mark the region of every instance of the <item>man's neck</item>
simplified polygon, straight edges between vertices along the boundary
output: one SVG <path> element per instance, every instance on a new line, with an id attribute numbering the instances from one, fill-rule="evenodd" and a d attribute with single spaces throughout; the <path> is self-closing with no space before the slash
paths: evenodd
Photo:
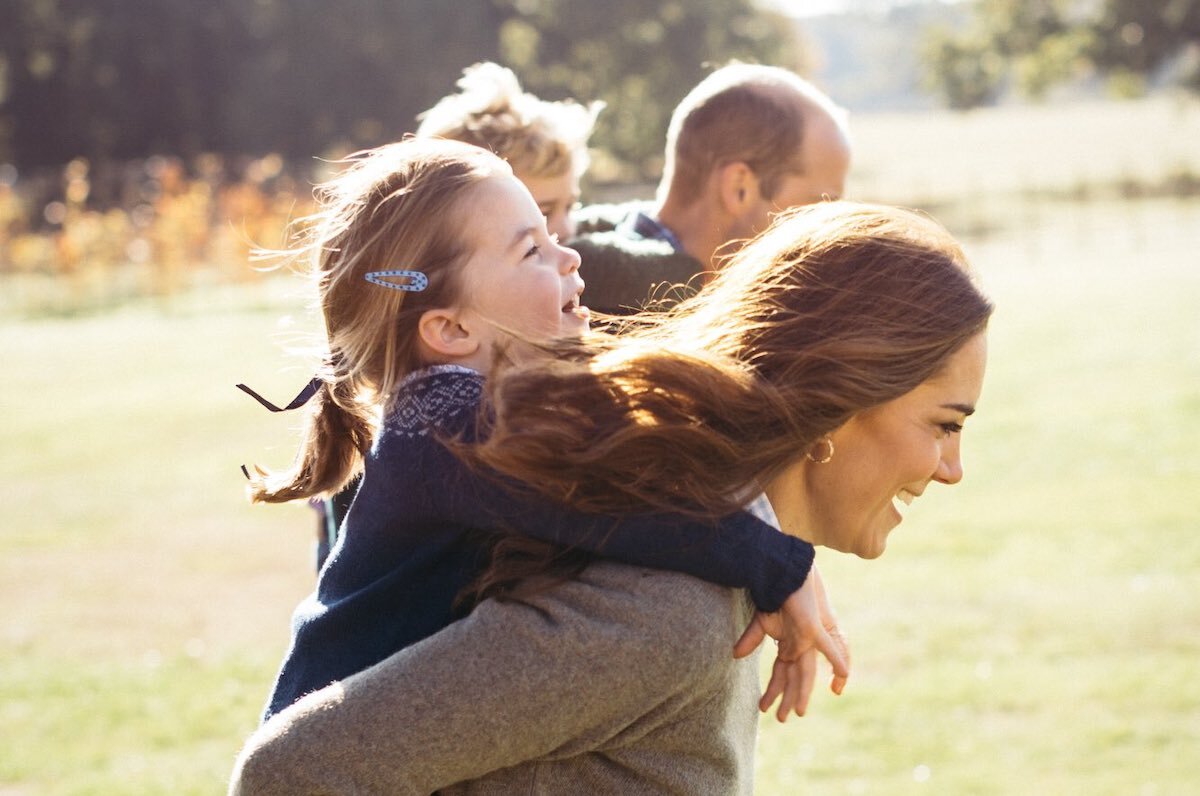
<path id="1" fill-rule="evenodd" d="M 716 267 L 712 261 L 714 253 L 723 241 L 719 225 L 708 210 L 703 202 L 697 202 L 685 207 L 669 198 L 654 209 L 654 217 L 674 234 L 682 246 L 684 251 L 710 269 Z"/>

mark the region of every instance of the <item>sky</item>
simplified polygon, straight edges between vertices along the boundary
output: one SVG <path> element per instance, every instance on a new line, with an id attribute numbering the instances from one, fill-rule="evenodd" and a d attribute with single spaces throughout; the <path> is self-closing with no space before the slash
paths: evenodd
<path id="1" fill-rule="evenodd" d="M 758 0 L 759 4 L 765 7 L 778 9 L 793 17 L 815 16 L 852 10 L 856 8 L 865 9 L 875 9 L 915 2 L 922 2 L 930 0 Z"/>
<path id="2" fill-rule="evenodd" d="M 846 0 L 759 0 L 760 5 L 770 8 L 774 7 L 794 17 L 813 16 L 846 10 L 850 3 Z"/>

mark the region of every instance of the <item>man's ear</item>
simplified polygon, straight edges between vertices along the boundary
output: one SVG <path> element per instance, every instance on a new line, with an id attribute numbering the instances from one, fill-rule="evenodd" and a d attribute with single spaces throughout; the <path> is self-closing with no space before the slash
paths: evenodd
<path id="1" fill-rule="evenodd" d="M 731 216 L 738 217 L 744 214 L 749 206 L 760 198 L 758 177 L 744 161 L 734 161 L 719 167 L 717 175 L 718 190 L 723 209 Z"/>
<path id="2" fill-rule="evenodd" d="M 418 322 L 418 336 L 427 359 L 435 361 L 452 361 L 472 356 L 479 350 L 480 340 L 474 335 L 461 322 L 457 312 L 447 309 L 432 309 L 423 313 Z"/>

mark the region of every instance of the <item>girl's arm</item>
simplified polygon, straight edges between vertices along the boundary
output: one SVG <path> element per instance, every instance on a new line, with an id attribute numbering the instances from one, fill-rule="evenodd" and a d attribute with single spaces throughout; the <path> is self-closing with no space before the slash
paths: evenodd
<path id="1" fill-rule="evenodd" d="M 584 513 L 531 494 L 509 489 L 498 480 L 472 471 L 445 448 L 436 444 L 428 447 L 431 471 L 453 473 L 452 484 L 428 491 L 432 514 L 471 527 L 524 535 L 566 547 L 579 549 L 629 564 L 683 572 L 720 585 L 747 589 L 756 607 L 765 612 L 779 611 L 786 599 L 803 586 L 813 562 L 814 550 L 810 543 L 784 533 L 745 510 L 713 521 L 709 521 L 659 513 L 633 513 L 621 516 Z"/>
<path id="2" fill-rule="evenodd" d="M 272 718 L 250 737 L 234 769 L 230 794 L 382 793 L 422 794 L 537 759 L 563 760 L 637 737 L 644 747 L 653 747 L 656 729 L 696 721 L 695 744 L 711 754 L 697 755 L 698 765 L 730 758 L 730 747 L 753 748 L 754 722 L 703 715 L 715 705 L 739 703 L 754 698 L 756 663 L 733 661 L 728 648 L 750 611 L 735 592 L 677 574 L 598 562 L 579 577 L 521 602 L 485 600 L 466 618 L 358 674 L 311 694 Z M 554 775 L 531 766 L 524 774 L 531 778 Z"/>

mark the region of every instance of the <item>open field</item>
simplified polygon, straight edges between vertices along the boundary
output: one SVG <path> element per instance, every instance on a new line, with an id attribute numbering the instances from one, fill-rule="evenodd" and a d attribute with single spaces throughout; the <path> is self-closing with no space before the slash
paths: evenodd
<path id="1" fill-rule="evenodd" d="M 1088 196 L 1116 192 L 1135 195 L 1164 188 L 1182 179 L 1194 187 L 1200 176 L 1200 104 L 1193 95 L 1163 96 L 1128 102 L 1087 101 L 1020 107 L 983 108 L 961 113 L 882 114 L 850 117 L 855 144 L 852 192 L 858 197 L 900 202 L 954 200 L 1005 193 L 1051 193 L 1070 196 Z"/>
<path id="2" fill-rule="evenodd" d="M 983 401 L 964 438 L 967 478 L 954 490 L 934 489 L 911 509 L 884 559 L 867 563 L 824 552 L 818 559 L 854 646 L 855 670 L 842 698 L 821 694 L 805 720 L 761 726 L 759 794 L 1182 794 L 1195 792 L 1200 766 L 1200 458 L 1200 198 L 1063 203 L 1049 196 L 1008 195 L 998 187 L 946 208 L 945 219 L 961 235 L 999 305 Z M 0 794 L 219 794 L 240 741 L 252 727 L 286 640 L 288 614 L 311 585 L 311 516 L 301 507 L 249 507 L 242 498 L 239 463 L 284 464 L 292 455 L 294 418 L 268 414 L 232 387 L 245 380 L 270 397 L 289 398 L 308 376 L 281 352 L 280 341 L 307 327 L 289 282 L 272 279 L 234 288 L 213 287 L 91 315 L 49 319 L 0 317 L 0 355 L 11 382 L 0 395 L 0 593 L 7 607 L 0 625 Z M 859 118 L 859 147 L 892 147 L 930 161 L 939 151 L 919 149 L 930 121 L 887 119 L 887 135 Z M 911 193 L 871 171 L 871 195 L 911 203 L 953 201 L 955 191 Z M 1095 160 L 1088 144 L 1076 166 L 1055 163 L 1070 183 Z M 1168 154 L 1178 143 L 1143 139 L 1143 148 Z M 975 173 L 984 173 L 991 153 L 975 148 Z M 1009 142 L 1023 147 L 1040 128 L 1035 125 Z"/>

